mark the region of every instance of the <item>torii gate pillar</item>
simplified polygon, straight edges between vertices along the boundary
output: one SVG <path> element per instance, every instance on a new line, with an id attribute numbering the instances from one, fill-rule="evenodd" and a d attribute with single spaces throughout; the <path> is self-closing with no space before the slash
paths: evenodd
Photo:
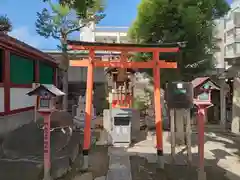
<path id="1" fill-rule="evenodd" d="M 160 168 L 164 168 L 163 151 L 163 141 L 162 122 L 161 115 L 160 92 L 160 68 L 177 68 L 177 63 L 173 62 L 159 61 L 159 56 L 161 52 L 179 52 L 179 46 L 177 43 L 173 44 L 157 44 L 153 45 L 133 44 L 127 44 L 105 43 L 94 43 L 75 41 L 68 41 L 69 47 L 74 50 L 89 50 L 89 58 L 84 60 L 71 60 L 70 63 L 71 66 L 82 67 L 88 67 L 87 78 L 86 103 L 85 116 L 86 117 L 84 131 L 84 144 L 83 148 L 84 164 L 84 169 L 88 169 L 88 155 L 91 144 L 91 122 L 92 112 L 93 72 L 93 68 L 96 67 L 129 68 L 136 69 L 142 68 L 143 69 L 148 68 L 153 69 L 154 79 L 154 88 L 155 114 L 156 136 L 156 145 L 157 149 L 158 161 Z M 136 62 L 127 60 L 125 56 L 127 52 L 153 52 L 153 59 L 149 61 L 145 62 Z M 104 51 L 121 52 L 120 60 L 109 61 L 107 62 L 95 59 L 95 50 Z"/>
<path id="2" fill-rule="evenodd" d="M 153 51 L 153 61 L 157 62 L 156 63 L 156 65 L 153 70 L 154 82 L 154 95 L 155 113 L 155 118 L 156 136 L 157 152 L 158 162 L 160 166 L 160 168 L 164 168 L 163 149 L 163 142 L 162 123 L 161 106 L 160 97 L 161 99 L 160 90 L 160 69 L 159 69 L 157 61 L 159 61 L 159 52 L 155 51 L 154 53 Z"/>

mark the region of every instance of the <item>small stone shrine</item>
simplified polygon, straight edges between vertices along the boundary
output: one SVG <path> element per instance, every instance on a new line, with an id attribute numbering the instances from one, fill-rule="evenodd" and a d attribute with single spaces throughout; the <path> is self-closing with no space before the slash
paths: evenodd
<path id="1" fill-rule="evenodd" d="M 79 96 L 78 104 L 76 108 L 76 114 L 74 118 L 74 121 L 75 125 L 79 128 L 83 128 L 85 123 L 85 110 L 86 100 L 85 96 Z M 96 112 L 94 107 L 92 104 L 92 113 L 93 115 L 92 120 L 96 119 L 96 115 L 95 111 Z M 94 121 L 92 121 L 91 128 L 94 128 Z"/>

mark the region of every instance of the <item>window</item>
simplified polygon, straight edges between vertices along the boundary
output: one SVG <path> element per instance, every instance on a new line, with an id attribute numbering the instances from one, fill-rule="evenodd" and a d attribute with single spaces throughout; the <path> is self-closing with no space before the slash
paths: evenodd
<path id="1" fill-rule="evenodd" d="M 39 73 L 40 83 L 43 84 L 53 84 L 54 76 L 54 69 L 49 65 L 47 63 L 39 62 Z"/>
<path id="2" fill-rule="evenodd" d="M 235 35 L 236 39 L 236 41 L 240 42 L 240 28 L 236 28 L 236 30 L 234 31 L 236 31 Z"/>
<path id="3" fill-rule="evenodd" d="M 3 81 L 3 72 L 4 74 L 3 69 L 3 50 L 0 49 L 0 83 L 4 82 Z"/>
<path id="4" fill-rule="evenodd" d="M 210 93 L 203 92 L 205 93 L 201 93 L 198 97 L 198 99 L 204 101 L 208 101 L 210 99 L 209 94 Z"/>
<path id="5" fill-rule="evenodd" d="M 236 47 L 236 53 L 239 54 L 240 54 L 240 43 L 235 43 Z"/>
<path id="6" fill-rule="evenodd" d="M 235 26 L 239 26 L 240 24 L 240 12 L 234 12 L 234 22 Z"/>
<path id="7" fill-rule="evenodd" d="M 227 56 L 227 47 L 224 47 L 224 56 Z"/>
<path id="8" fill-rule="evenodd" d="M 227 37 L 230 36 L 234 36 L 235 33 L 233 32 L 235 32 L 234 29 L 230 29 L 232 30 L 227 31 Z"/>
<path id="9" fill-rule="evenodd" d="M 48 99 L 40 99 L 40 105 L 38 105 L 42 108 L 49 108 L 50 106 L 50 100 Z"/>
<path id="10" fill-rule="evenodd" d="M 17 56 L 19 55 L 10 54 L 10 79 L 11 83 L 16 84 L 32 84 L 34 81 L 34 61 L 26 58 L 25 57 Z"/>
<path id="11" fill-rule="evenodd" d="M 130 118 L 132 117 L 114 117 L 114 125 L 117 126 L 128 126 L 130 123 Z"/>

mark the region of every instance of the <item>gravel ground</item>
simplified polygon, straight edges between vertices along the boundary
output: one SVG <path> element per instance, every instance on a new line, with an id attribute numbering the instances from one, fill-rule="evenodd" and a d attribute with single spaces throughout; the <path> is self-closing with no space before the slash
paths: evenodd
<path id="1" fill-rule="evenodd" d="M 108 147 L 106 146 L 97 146 L 93 144 L 89 155 L 89 169 L 87 173 L 91 173 L 93 178 L 104 176 L 106 176 L 106 175 L 108 171 L 109 160 L 108 153 Z M 79 170 L 81 157 L 78 157 L 74 164 L 72 169 L 66 176 L 59 179 L 60 180 L 72 180 L 81 175 L 82 174 Z M 93 133 L 93 137 L 97 139 L 99 138 L 99 133 L 100 132 L 96 131 L 94 132 Z M 83 137 L 80 138 L 83 139 Z"/>
<path id="2" fill-rule="evenodd" d="M 131 156 L 130 158 L 132 174 L 132 180 L 157 180 L 159 179 L 164 180 L 168 180 L 166 174 L 163 170 L 159 169 L 157 169 L 157 165 L 154 163 L 148 163 L 147 159 L 146 159 L 142 157 L 136 156 Z"/>
<path id="3" fill-rule="evenodd" d="M 104 176 L 106 176 L 107 172 L 108 172 L 109 160 L 107 149 L 109 147 L 101 146 L 97 146 L 91 150 L 90 157 L 90 167 L 89 171 L 92 172 L 93 176 L 93 178 Z"/>
<path id="4" fill-rule="evenodd" d="M 106 176 L 108 169 L 108 160 L 107 147 L 101 146 L 97 146 L 92 149 L 90 154 L 89 157 L 89 165 L 90 167 L 88 172 L 91 172 L 93 177 L 94 178 L 104 176 Z M 73 178 L 82 174 L 79 169 L 80 165 L 80 157 L 78 157 L 73 166 L 71 171 L 65 176 L 61 178 L 58 179 L 61 180 L 72 180 L 75 179 Z"/>

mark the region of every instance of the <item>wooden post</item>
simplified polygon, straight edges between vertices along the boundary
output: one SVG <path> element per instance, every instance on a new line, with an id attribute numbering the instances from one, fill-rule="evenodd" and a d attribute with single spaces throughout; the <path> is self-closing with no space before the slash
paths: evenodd
<path id="1" fill-rule="evenodd" d="M 175 109 L 176 113 L 176 118 L 175 116 L 176 120 L 175 123 L 176 133 L 175 131 L 176 137 L 176 144 L 179 145 L 185 145 L 185 134 L 184 123 L 184 119 L 185 109 Z"/>
<path id="2" fill-rule="evenodd" d="M 83 156 L 84 157 L 83 168 L 84 169 L 88 169 L 88 155 L 91 144 L 91 126 L 92 112 L 92 108 L 93 90 L 93 74 L 94 76 L 93 67 L 93 61 L 95 54 L 94 55 L 94 50 L 90 50 L 89 53 L 89 60 L 90 62 L 88 66 L 87 77 L 87 81 L 86 98 L 85 117 L 84 136 Z"/>
<path id="3" fill-rule="evenodd" d="M 186 115 L 185 113 L 186 121 L 186 137 L 187 151 L 188 159 L 188 163 L 191 163 L 192 161 L 191 145 L 191 122 L 190 113 L 190 109 L 186 109 Z"/>
<path id="4" fill-rule="evenodd" d="M 154 75 L 154 92 L 155 110 L 155 117 L 156 133 L 157 151 L 158 161 L 160 168 L 164 168 L 163 149 L 163 140 L 162 123 L 161 106 L 160 97 L 161 99 L 160 92 L 160 70 L 158 66 L 159 57 L 159 53 L 160 52 L 157 51 L 153 52 L 153 61 L 157 62 L 156 63 L 156 65 L 153 69 L 154 71 L 153 77 Z"/>
<path id="5" fill-rule="evenodd" d="M 10 91 L 11 87 L 10 72 L 11 72 L 10 63 L 10 51 L 5 49 L 3 55 L 4 56 L 0 58 L 3 58 L 3 73 L 4 71 L 3 75 L 4 89 L 4 110 L 6 114 L 10 113 L 11 109 L 10 107 L 11 107 L 10 101 L 11 95 Z"/>
<path id="6" fill-rule="evenodd" d="M 171 143 L 171 152 L 172 162 L 176 161 L 175 160 L 175 150 L 176 146 L 175 139 L 175 111 L 174 109 L 170 109 L 170 127 Z"/>
<path id="7" fill-rule="evenodd" d="M 35 98 L 34 112 L 34 121 L 36 124 L 37 120 L 37 111 L 39 99 L 39 97 L 37 96 L 33 98 Z M 32 86 L 32 88 L 35 88 L 39 86 L 41 84 L 37 83 L 33 83 Z"/>

